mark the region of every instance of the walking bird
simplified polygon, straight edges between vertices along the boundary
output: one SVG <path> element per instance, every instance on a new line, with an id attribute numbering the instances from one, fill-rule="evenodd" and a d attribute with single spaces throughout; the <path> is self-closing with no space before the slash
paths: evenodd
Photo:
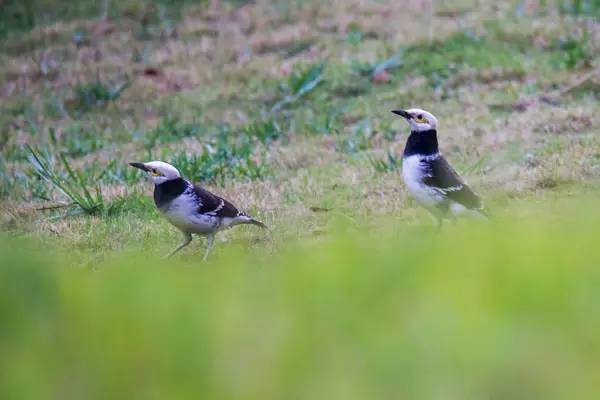
<path id="1" fill-rule="evenodd" d="M 241 224 L 251 224 L 269 230 L 263 223 L 240 211 L 229 201 L 183 178 L 175 167 L 165 162 L 160 161 L 144 162 L 131 162 L 129 165 L 147 172 L 154 184 L 154 200 L 157 207 L 167 220 L 181 231 L 184 236 L 184 241 L 166 257 L 170 257 L 191 242 L 193 233 L 207 237 L 207 245 L 203 260 L 206 260 L 214 242 L 215 232 Z"/>
<path id="2" fill-rule="evenodd" d="M 444 218 L 453 219 L 460 215 L 468 215 L 486 218 L 481 199 L 466 184 L 438 150 L 437 131 L 437 118 L 429 112 L 419 109 L 411 109 L 405 110 L 399 109 L 392 112 L 403 117 L 409 123 L 411 131 L 403 153 L 402 176 L 409 192 L 417 201 L 421 205 L 433 214 L 438 223 L 438 230 L 441 226 Z"/>

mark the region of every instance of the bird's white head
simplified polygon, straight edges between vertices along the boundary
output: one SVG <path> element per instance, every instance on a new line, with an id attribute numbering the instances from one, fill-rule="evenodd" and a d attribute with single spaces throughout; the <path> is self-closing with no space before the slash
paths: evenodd
<path id="1" fill-rule="evenodd" d="M 179 171 L 173 166 L 165 162 L 159 161 L 152 161 L 144 163 L 138 162 L 134 162 L 128 163 L 134 167 L 140 169 L 148 173 L 148 175 L 156 186 L 165 182 L 176 179 L 181 177 Z"/>
<path id="2" fill-rule="evenodd" d="M 413 109 L 404 110 L 400 109 L 396 110 L 392 110 L 392 113 L 399 115 L 406 119 L 410 126 L 412 132 L 419 132 L 433 130 L 437 130 L 437 119 L 434 115 L 427 111 L 420 109 L 415 108 Z"/>

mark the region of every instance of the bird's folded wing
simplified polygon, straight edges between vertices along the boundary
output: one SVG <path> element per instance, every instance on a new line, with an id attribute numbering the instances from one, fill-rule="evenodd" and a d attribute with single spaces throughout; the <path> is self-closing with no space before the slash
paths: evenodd
<path id="1" fill-rule="evenodd" d="M 427 185 L 434 188 L 443 194 L 449 199 L 461 204 L 469 209 L 483 209 L 483 204 L 481 200 L 462 180 L 458 174 L 446 160 L 443 156 L 437 158 L 428 162 L 428 176 L 425 177 L 424 182 Z"/>
<path id="2" fill-rule="evenodd" d="M 228 201 L 218 196 L 199 186 L 194 185 L 194 192 L 201 204 L 198 209 L 198 213 L 207 215 L 211 215 L 222 218 L 234 218 L 240 215 L 240 211 L 232 204 Z"/>

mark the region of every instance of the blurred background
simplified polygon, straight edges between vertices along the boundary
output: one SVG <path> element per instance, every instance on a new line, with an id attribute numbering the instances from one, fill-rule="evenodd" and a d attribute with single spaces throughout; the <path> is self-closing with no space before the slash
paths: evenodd
<path id="1" fill-rule="evenodd" d="M 0 399 L 77 398 L 148 398 L 447 399 L 593 399 L 600 390 L 599 254 L 598 250 L 600 177 L 600 0 L 397 0 L 270 1 L 0 0 Z M 466 221 L 448 225 L 437 236 L 426 213 L 408 197 L 400 176 L 407 125 L 388 111 L 412 106 L 427 109 L 438 117 L 440 146 L 447 158 L 485 200 L 494 222 L 483 226 Z M 226 197 L 273 228 L 272 242 L 251 228 L 241 227 L 222 233 L 208 264 L 199 263 L 204 244 L 202 238 L 168 263 L 159 259 L 180 241 L 179 233 L 160 217 L 153 204 L 150 183 L 127 162 L 159 159 L 175 164 L 184 176 Z"/>

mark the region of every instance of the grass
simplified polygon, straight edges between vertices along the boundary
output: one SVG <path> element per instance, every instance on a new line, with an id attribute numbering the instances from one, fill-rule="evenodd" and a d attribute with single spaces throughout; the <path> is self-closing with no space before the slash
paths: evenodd
<path id="1" fill-rule="evenodd" d="M 185 123 L 176 116 L 174 115 L 169 115 L 161 120 L 154 128 L 143 134 L 142 139 L 144 146 L 148 149 L 152 149 L 157 144 L 163 144 L 179 140 L 186 137 L 199 136 L 202 132 L 202 128 L 200 125 L 192 123 Z"/>
<path id="2" fill-rule="evenodd" d="M 227 135 L 231 133 L 225 129 L 216 141 L 211 144 L 206 144 L 204 149 L 201 155 L 190 154 L 183 152 L 171 155 L 170 160 L 173 164 L 178 166 L 182 174 L 192 180 L 198 182 L 219 183 L 222 185 L 226 179 L 232 179 L 242 177 L 246 177 L 252 179 L 257 179 L 262 178 L 268 174 L 268 166 L 254 160 L 253 148 L 249 142 L 237 144 L 227 139 Z"/>
<path id="3" fill-rule="evenodd" d="M 59 158 L 66 171 L 66 177 L 61 177 L 55 170 L 51 159 L 30 147 L 27 148 L 30 153 L 30 161 L 38 175 L 56 188 L 69 199 L 71 200 L 70 206 L 75 206 L 84 213 L 89 214 L 94 214 L 104 211 L 105 206 L 103 197 L 99 185 L 96 186 L 94 195 L 88 190 L 81 174 L 73 170 L 63 154 L 59 154 Z"/>
<path id="4" fill-rule="evenodd" d="M 105 141 L 102 137 L 102 133 L 97 131 L 94 126 L 88 128 L 83 125 L 75 124 L 65 129 L 59 140 L 53 130 L 50 132 L 51 140 L 54 144 L 57 144 L 60 148 L 64 149 L 66 154 L 71 157 L 80 157 L 100 150 L 104 146 Z"/>
<path id="5" fill-rule="evenodd" d="M 579 15 L 589 16 L 598 20 L 600 19 L 600 3 L 596 0 L 566 0 L 559 2 L 559 7 L 560 11 L 566 14 L 570 14 Z"/>
<path id="6" fill-rule="evenodd" d="M 599 123 L 593 112 L 598 93 L 595 80 L 560 98 L 556 108 L 540 102 L 519 116 L 514 105 L 523 97 L 540 95 L 565 86 L 597 66 L 598 43 L 585 17 L 592 14 L 593 2 L 543 2 L 536 9 L 501 7 L 494 11 L 507 17 L 504 24 L 496 23 L 486 1 L 479 9 L 457 3 L 456 25 L 448 21 L 452 5 L 437 8 L 433 14 L 437 29 L 432 32 L 417 29 L 389 31 L 390 21 L 415 22 L 406 15 L 424 15 L 417 4 L 411 13 L 380 9 L 375 3 L 364 9 L 323 9 L 314 1 L 301 6 L 284 2 L 271 5 L 227 3 L 218 13 L 238 13 L 234 20 L 249 39 L 239 53 L 215 50 L 240 41 L 220 31 L 205 4 L 193 6 L 178 2 L 171 11 L 186 10 L 184 18 L 157 18 L 163 3 L 154 4 L 147 19 L 140 14 L 144 2 L 129 1 L 119 5 L 105 22 L 84 19 L 98 12 L 67 13 L 54 28 L 36 22 L 37 30 L 22 33 L 20 40 L 39 40 L 22 52 L 31 56 L 32 63 L 7 52 L 0 72 L 17 96 L 0 96 L 3 200 L 12 205 L 35 199 L 60 200 L 60 194 L 31 171 L 24 144 L 46 149 L 58 159 L 60 153 L 79 172 L 86 187 L 95 187 L 98 175 L 107 200 L 136 195 L 142 177 L 129 169 L 124 161 L 162 159 L 175 163 L 187 177 L 249 200 L 295 213 L 296 206 L 316 195 L 314 187 L 346 188 L 349 180 L 364 190 L 339 193 L 341 208 L 370 209 L 371 194 L 402 191 L 398 176 L 405 126 L 387 111 L 398 106 L 419 106 L 432 109 L 441 120 L 440 141 L 446 155 L 468 178 L 485 195 L 531 196 L 542 182 L 552 182 L 598 181 L 595 158 L 599 144 L 594 132 Z M 315 14 L 338 22 L 343 15 L 378 15 L 374 20 L 356 18 L 338 32 L 317 24 Z M 403 195 L 380 206 L 398 213 L 407 204 Z M 251 180 L 268 194 L 259 200 L 256 193 L 244 194 Z M 73 43 L 38 41 L 55 35 L 71 37 Z M 552 12 L 570 9 L 575 10 L 558 22 Z M 307 193 L 288 187 L 290 181 L 312 190 Z M 34 75 L 18 73 L 10 66 L 20 64 Z M 146 26 L 149 36 L 138 36 L 138 23 Z M 166 35 L 164 28 L 172 21 L 176 30 Z M 38 75 L 41 64 L 55 72 Z M 523 178 L 514 166 L 528 166 Z M 35 15 L 38 20 L 55 21 L 54 17 Z M 130 19 L 119 17 L 122 10 L 132 13 Z M 19 41 L 6 37 L 8 47 Z M 61 73 L 61 68 L 73 71 L 69 76 Z M 203 37 L 205 50 L 196 46 Z M 298 182 L 297 175 L 311 182 Z M 314 205 L 302 205 L 304 212 Z"/>
<path id="7" fill-rule="evenodd" d="M 35 0 L 7 3 L 0 30 L 0 268 L 0 398 L 188 397 L 241 398 L 593 398 L 598 388 L 593 364 L 598 335 L 595 314 L 597 212 L 594 201 L 600 186 L 600 119 L 597 114 L 600 55 L 595 1 L 492 2 L 459 0 L 446 2 L 279 1 L 173 2 L 134 0 L 107 2 Z M 450 224 L 434 237 L 426 212 L 409 197 L 401 180 L 401 156 L 407 132 L 406 124 L 388 111 L 400 107 L 421 107 L 432 111 L 440 120 L 439 141 L 443 153 L 484 200 L 495 220 L 491 225 Z M 159 159 L 175 164 L 186 177 L 224 196 L 274 229 L 272 243 L 250 226 L 221 232 L 209 263 L 199 266 L 200 240 L 166 263 L 158 260 L 180 241 L 180 233 L 162 218 L 153 203 L 150 183 L 127 162 Z"/>
<path id="8" fill-rule="evenodd" d="M 104 107 L 109 103 L 117 100 L 124 90 L 129 86 L 129 81 L 113 87 L 109 86 L 98 78 L 97 81 L 77 83 L 74 89 L 74 98 L 69 104 L 77 114 L 88 112 L 95 109 Z"/>
<path id="9" fill-rule="evenodd" d="M 163 1 L 129 0 L 116 3 L 108 1 L 93 2 L 88 0 L 76 0 L 65 2 L 53 0 L 28 0 L 22 1 L 8 0 L 4 3 L 5 11 L 0 19 L 0 38 L 9 37 L 15 34 L 28 31 L 37 27 L 43 27 L 50 24 L 86 18 L 122 18 L 127 17 L 137 19 L 141 25 L 153 26 L 169 20 L 177 20 L 182 6 L 190 2 L 186 0 L 167 0 Z"/>
<path id="10" fill-rule="evenodd" d="M 117 198 L 110 202 L 106 201 L 101 189 L 100 183 L 107 171 L 105 170 L 92 178 L 94 185 L 93 189 L 90 190 L 83 174 L 79 171 L 74 169 L 66 158 L 64 154 L 59 153 L 57 157 L 65 172 L 61 173 L 57 171 L 54 160 L 50 154 L 44 154 L 28 146 L 29 160 L 38 176 L 65 196 L 69 201 L 69 203 L 63 203 L 49 209 L 66 207 L 67 211 L 62 217 L 82 214 L 93 215 L 103 214 L 108 215 L 123 210 L 128 200 Z"/>
<path id="11" fill-rule="evenodd" d="M 276 113 L 285 106 L 298 100 L 314 89 L 322 82 L 323 78 L 322 74 L 325 67 L 325 63 L 316 63 L 318 64 L 300 68 L 291 72 L 288 78 L 284 81 L 280 83 L 280 90 L 284 93 L 284 97 L 276 103 L 271 109 L 271 113 Z"/>
<path id="12" fill-rule="evenodd" d="M 277 121 L 273 119 L 265 119 L 263 120 L 258 120 L 254 122 L 242 127 L 241 132 L 241 136 L 244 136 L 248 138 L 255 138 L 259 140 L 262 144 L 268 144 L 282 137 L 285 133 L 279 125 Z"/>
<path id="13" fill-rule="evenodd" d="M 387 157 L 382 159 L 374 158 L 370 158 L 369 161 L 376 172 L 383 173 L 395 171 L 401 169 L 402 162 L 401 158 L 396 156 L 392 153 L 388 151 Z"/>
<path id="14" fill-rule="evenodd" d="M 595 250 L 598 213 L 594 197 L 577 196 L 567 200 L 548 200 L 519 208 L 520 219 L 503 217 L 493 225 L 459 225 L 435 236 L 433 230 L 383 224 L 375 228 L 344 231 L 345 222 L 338 223 L 338 233 L 319 240 L 304 240 L 291 245 L 280 242 L 272 256 L 234 246 L 200 267 L 197 255 L 185 255 L 166 264 L 147 254 L 157 254 L 160 238 L 150 234 L 138 243 L 146 249 L 96 260 L 94 270 L 72 268 L 73 253 L 46 255 L 39 243 L 25 243 L 6 238 L 0 242 L 0 312 L 2 347 L 0 390 L 3 398 L 101 398 L 126 395 L 133 398 L 192 397 L 200 393 L 207 398 L 335 398 L 360 399 L 404 397 L 426 399 L 439 396 L 465 399 L 487 397 L 510 398 L 593 399 L 599 387 L 595 367 L 600 329 L 596 316 L 599 252 Z M 574 385 L 564 386 L 565 378 Z"/>

